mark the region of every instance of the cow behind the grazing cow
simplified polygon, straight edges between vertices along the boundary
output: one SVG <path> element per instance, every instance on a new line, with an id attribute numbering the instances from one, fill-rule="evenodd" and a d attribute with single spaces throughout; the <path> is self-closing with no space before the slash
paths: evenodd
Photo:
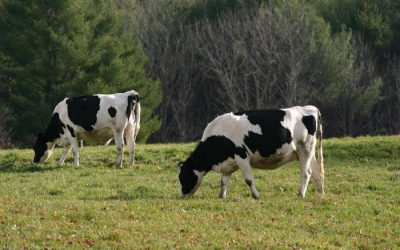
<path id="1" fill-rule="evenodd" d="M 134 163 L 135 140 L 140 127 L 140 116 L 141 108 L 139 100 L 139 96 L 136 91 L 132 90 L 124 93 L 108 94 L 97 94 L 89 96 L 85 96 L 66 98 L 55 107 L 52 117 L 44 133 L 39 133 L 33 148 L 35 153 L 33 162 L 38 163 L 42 163 L 49 159 L 56 144 L 63 146 L 62 155 L 58 164 L 63 164 L 66 157 L 72 146 L 74 154 L 74 161 L 75 165 L 79 166 L 79 150 L 78 141 L 85 140 L 107 145 L 114 138 L 117 151 L 117 168 L 122 168 L 122 162 L 124 147 L 124 136 L 128 147 L 130 158 L 129 164 L 131 167 Z"/>
<path id="2" fill-rule="evenodd" d="M 222 174 L 220 198 L 225 198 L 232 173 L 240 169 L 247 184 L 251 189 L 252 197 L 258 199 L 259 195 L 256 189 L 253 175 L 252 168 L 273 170 L 280 167 L 287 163 L 298 160 L 300 164 L 301 183 L 299 196 L 305 196 L 310 176 L 314 179 L 319 193 L 324 194 L 324 171 L 322 151 L 322 133 L 321 116 L 319 110 L 313 106 L 295 107 L 280 109 L 255 110 L 236 113 L 228 113 L 217 117 L 206 127 L 201 140 L 194 151 L 185 162 L 179 162 L 180 197 L 187 197 L 195 194 L 201 183 L 204 176 L 211 170 Z M 318 163 L 315 157 L 315 149 L 317 141 L 317 134 L 319 138 Z"/>

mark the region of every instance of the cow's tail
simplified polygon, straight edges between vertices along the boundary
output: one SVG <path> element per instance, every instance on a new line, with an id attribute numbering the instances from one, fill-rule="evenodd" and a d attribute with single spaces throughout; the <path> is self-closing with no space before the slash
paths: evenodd
<path id="1" fill-rule="evenodd" d="M 322 129 L 322 125 L 321 114 L 319 110 L 318 109 L 318 114 L 317 131 L 317 135 L 319 144 L 318 151 L 318 162 L 320 166 L 320 172 L 322 188 L 324 185 L 324 162 L 323 153 L 322 140 L 322 136 L 323 132 Z"/>
<path id="2" fill-rule="evenodd" d="M 140 121 L 141 111 L 141 107 L 139 99 L 139 96 L 137 102 L 138 103 L 136 103 L 134 111 L 135 117 L 135 125 L 134 136 L 136 142 L 136 138 L 140 128 Z"/>

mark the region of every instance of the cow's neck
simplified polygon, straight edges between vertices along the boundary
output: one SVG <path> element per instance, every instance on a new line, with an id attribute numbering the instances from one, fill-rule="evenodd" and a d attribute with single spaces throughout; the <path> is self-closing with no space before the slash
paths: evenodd
<path id="1" fill-rule="evenodd" d="M 193 169 L 199 171 L 199 172 L 203 172 L 203 171 L 207 173 L 212 170 L 212 166 L 211 162 L 207 161 L 207 157 L 202 157 L 201 153 L 199 156 L 195 151 L 191 157 L 193 161 Z"/>
<path id="2" fill-rule="evenodd" d="M 213 165 L 223 162 L 218 158 L 221 158 L 221 154 L 215 153 L 221 151 L 221 149 L 215 147 L 214 139 L 218 140 L 220 138 L 216 137 L 211 137 L 211 141 L 210 138 L 203 142 L 200 142 L 196 148 L 191 156 L 191 157 L 193 161 L 193 168 L 198 171 L 200 172 L 204 171 L 207 173 L 212 170 L 213 166 Z M 223 156 L 222 159 L 229 158 Z"/>
<path id="3" fill-rule="evenodd" d="M 54 133 L 52 130 L 49 130 L 49 126 L 44 132 L 45 139 L 46 141 L 47 146 L 48 144 L 48 149 L 50 149 L 54 148 L 54 147 L 56 143 L 56 139 L 58 138 L 55 138 Z"/>
<path id="4" fill-rule="evenodd" d="M 48 142 L 53 144 L 52 148 L 53 147 L 57 140 L 58 139 L 59 139 L 61 135 L 60 133 L 63 133 L 65 126 L 60 120 L 59 118 L 59 114 L 58 113 L 54 113 L 49 123 L 44 132 L 45 140 L 46 138 L 46 143 Z"/>

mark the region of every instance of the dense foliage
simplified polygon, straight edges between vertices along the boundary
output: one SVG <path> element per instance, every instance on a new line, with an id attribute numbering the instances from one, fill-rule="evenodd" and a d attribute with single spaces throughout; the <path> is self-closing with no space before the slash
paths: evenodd
<path id="1" fill-rule="evenodd" d="M 28 144 L 32 140 L 25 137 L 44 128 L 56 103 L 67 96 L 94 93 L 120 92 L 130 88 L 137 90 L 143 98 L 144 116 L 141 134 L 143 142 L 182 142 L 197 139 L 207 123 L 220 113 L 249 109 L 272 108 L 311 104 L 318 106 L 323 114 L 325 136 L 355 136 L 363 134 L 396 134 L 400 131 L 400 1 L 358 0 L 174 0 L 124 0 L 120 1 L 92 0 L 47 1 L 43 0 L 23 1 L 0 0 L 0 115 L 8 122 L 0 122 L 0 133 Z"/>
<path id="2" fill-rule="evenodd" d="M 163 90 L 163 105 L 156 110 L 163 122 L 161 129 L 151 136 L 151 141 L 186 141 L 199 138 L 205 125 L 218 114 L 239 110 L 282 107 L 311 104 L 318 106 L 323 114 L 325 136 L 355 136 L 363 134 L 395 134 L 400 132 L 400 95 L 399 46 L 399 4 L 392 1 L 349 1 L 323 0 L 305 1 L 293 0 L 275 1 L 271 0 L 261 1 L 197 1 L 193 0 L 169 1 L 152 0 L 141 3 L 141 8 L 137 8 L 135 17 L 136 33 L 150 59 L 146 67 L 149 76 L 162 82 Z"/>
<path id="3" fill-rule="evenodd" d="M 0 40 L 0 61 L 1 95 L 2 110 L 10 110 L 9 123 L 15 134 L 15 139 L 23 143 L 32 143 L 33 136 L 44 129 L 50 119 L 52 111 L 58 102 L 67 97 L 97 93 L 109 93 L 122 92 L 132 89 L 136 90 L 141 95 L 143 103 L 142 127 L 141 140 L 145 141 L 151 133 L 159 128 L 159 121 L 151 116 L 153 110 L 160 102 L 161 98 L 158 83 L 147 78 L 143 66 L 146 62 L 147 58 L 129 30 L 124 30 L 122 15 L 122 10 L 109 1 L 86 1 L 82 0 L 56 1 L 37 0 L 33 1 L 6 1 L 1 1 Z"/>

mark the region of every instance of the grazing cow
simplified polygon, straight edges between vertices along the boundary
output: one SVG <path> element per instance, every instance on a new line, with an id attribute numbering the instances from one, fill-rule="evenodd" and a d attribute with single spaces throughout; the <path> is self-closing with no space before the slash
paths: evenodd
<path id="1" fill-rule="evenodd" d="M 75 165 L 79 166 L 79 150 L 78 141 L 83 140 L 92 141 L 106 145 L 114 138 L 117 151 L 117 168 L 122 168 L 122 162 L 124 147 L 124 136 L 128 147 L 130 158 L 129 164 L 131 167 L 134 163 L 135 140 L 140 127 L 140 116 L 141 108 L 139 100 L 139 94 L 135 91 L 131 90 L 124 93 L 108 94 L 97 94 L 90 96 L 83 96 L 70 98 L 66 98 L 55 107 L 52 117 L 44 133 L 39 133 L 33 148 L 35 153 L 33 162 L 38 163 L 42 163 L 49 159 L 56 144 L 63 146 L 62 155 L 58 164 L 63 164 L 66 157 L 72 146 L 74 154 L 74 161 Z"/>
<path id="2" fill-rule="evenodd" d="M 251 168 L 272 170 L 280 167 L 287 163 L 297 160 L 300 162 L 301 184 L 299 196 L 304 197 L 311 174 L 315 182 L 319 193 L 324 194 L 324 172 L 322 150 L 322 133 L 321 116 L 319 110 L 313 106 L 295 107 L 283 109 L 275 109 L 257 110 L 225 114 L 217 117 L 207 126 L 199 143 L 193 153 L 183 162 L 179 162 L 180 197 L 186 197 L 194 195 L 201 183 L 204 176 L 211 170 L 222 174 L 220 198 L 225 198 L 232 173 L 240 169 L 244 177 L 246 184 L 250 187 L 253 198 L 258 199 L 259 195 L 256 189 L 253 174 Z M 318 163 L 315 157 L 315 149 L 317 141 L 317 133 L 319 137 Z"/>

